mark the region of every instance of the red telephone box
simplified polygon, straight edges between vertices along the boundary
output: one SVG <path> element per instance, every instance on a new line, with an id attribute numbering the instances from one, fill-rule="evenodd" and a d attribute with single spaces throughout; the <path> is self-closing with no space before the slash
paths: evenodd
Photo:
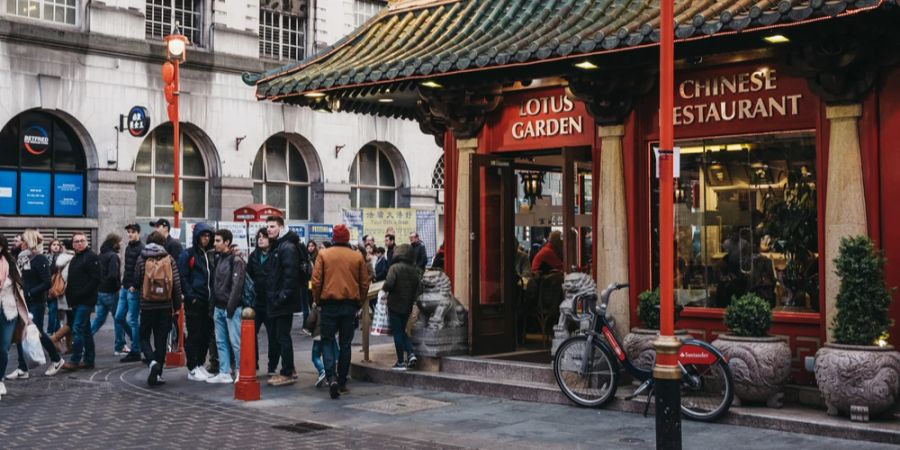
<path id="1" fill-rule="evenodd" d="M 264 222 L 268 216 L 274 216 L 285 217 L 282 211 L 269 205 L 263 204 L 250 204 L 234 210 L 234 221 L 243 222 L 241 221 L 252 222 Z"/>

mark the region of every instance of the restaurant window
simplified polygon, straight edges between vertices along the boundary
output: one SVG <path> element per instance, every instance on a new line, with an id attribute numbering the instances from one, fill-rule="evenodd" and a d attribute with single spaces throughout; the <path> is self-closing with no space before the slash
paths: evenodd
<path id="1" fill-rule="evenodd" d="M 306 163 L 301 153 L 297 147 L 283 136 L 275 136 L 267 140 L 257 154 L 252 169 L 254 203 L 264 203 L 282 210 L 289 220 L 309 220 L 309 208 L 310 188 L 309 177 Z"/>
<path id="2" fill-rule="evenodd" d="M 7 0 L 7 13 L 14 15 L 63 24 L 75 25 L 77 16 L 78 4 L 77 0 Z"/>
<path id="3" fill-rule="evenodd" d="M 815 133 L 804 133 L 764 135 L 680 142 L 680 177 L 675 180 L 675 294 L 677 302 L 688 307 L 725 308 L 737 296 L 753 293 L 768 301 L 775 311 L 818 312 L 820 281 L 819 273 L 818 220 Z M 654 286 L 659 284 L 658 226 L 659 184 L 655 175 L 651 180 Z"/>
<path id="4" fill-rule="evenodd" d="M 59 117 L 39 111 L 31 111 L 19 115 L 6 124 L 0 132 L 0 215 L 21 216 L 58 216 L 81 217 L 85 215 L 86 156 L 81 141 L 73 129 Z"/>
<path id="5" fill-rule="evenodd" d="M 385 1 L 373 0 L 354 0 L 353 5 L 354 26 L 357 28 L 361 27 L 365 22 L 379 13 L 386 5 Z"/>
<path id="6" fill-rule="evenodd" d="M 304 0 L 264 0 L 260 2 L 259 21 L 259 51 L 260 57 L 276 60 L 297 61 L 305 58 L 307 16 L 306 9 L 308 3 Z"/>
<path id="7" fill-rule="evenodd" d="M 174 159 L 173 128 L 169 122 L 156 128 L 142 143 L 135 162 L 134 170 L 137 174 L 137 215 L 143 217 L 170 217 L 174 213 L 171 202 L 174 183 Z M 184 207 L 183 218 L 207 218 L 208 178 L 206 164 L 199 148 L 193 139 L 182 131 L 180 136 L 181 152 L 179 152 L 180 162 L 180 180 L 181 202 Z"/>
<path id="8" fill-rule="evenodd" d="M 350 171 L 351 197 L 351 207 L 356 208 L 372 207 L 387 208 L 396 207 L 397 199 L 397 190 L 395 173 L 391 162 L 383 151 L 372 145 L 366 145 L 355 155 Z"/>
<path id="9" fill-rule="evenodd" d="M 444 189 L 445 179 L 445 173 L 444 156 L 442 155 L 436 164 L 432 176 L 432 188 L 437 189 Z"/>
<path id="10" fill-rule="evenodd" d="M 177 22 L 180 31 L 193 45 L 200 45 L 202 38 L 202 18 L 203 4 L 202 0 L 147 0 L 145 7 L 145 34 L 147 39 L 160 39 L 171 34 Z"/>

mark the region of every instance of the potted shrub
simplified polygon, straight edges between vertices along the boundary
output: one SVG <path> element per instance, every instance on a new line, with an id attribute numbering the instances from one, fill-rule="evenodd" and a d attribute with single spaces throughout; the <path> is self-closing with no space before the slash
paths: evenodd
<path id="1" fill-rule="evenodd" d="M 659 334 L 660 313 L 659 309 L 660 299 L 659 289 L 644 291 L 638 295 L 637 315 L 643 327 L 636 327 L 624 338 L 623 345 L 627 353 L 636 367 L 651 370 L 655 360 L 655 350 L 653 346 L 653 342 Z M 675 335 L 682 339 L 691 337 L 686 330 L 676 330 Z M 676 309 L 676 322 L 681 309 L 680 304 Z"/>
<path id="2" fill-rule="evenodd" d="M 837 274 L 841 280 L 840 289 L 836 301 L 836 313 L 831 325 L 832 341 L 817 351 L 815 362 L 815 374 L 818 386 L 825 400 L 830 415 L 853 413 L 864 420 L 868 416 L 874 417 L 890 409 L 897 399 L 900 370 L 900 355 L 887 342 L 888 332 L 891 322 L 887 312 L 891 301 L 891 292 L 884 284 L 884 259 L 880 252 L 874 249 L 872 241 L 866 236 L 844 237 L 841 241 L 838 257 L 834 260 Z"/>
<path id="3" fill-rule="evenodd" d="M 791 363 L 791 350 L 785 338 L 767 335 L 771 324 L 771 307 L 767 301 L 753 293 L 734 298 L 725 311 L 724 322 L 730 333 L 720 335 L 713 345 L 722 351 L 728 361 L 735 383 L 736 400 L 746 403 L 765 402 L 768 407 L 783 407 L 784 387 L 790 375 Z"/>

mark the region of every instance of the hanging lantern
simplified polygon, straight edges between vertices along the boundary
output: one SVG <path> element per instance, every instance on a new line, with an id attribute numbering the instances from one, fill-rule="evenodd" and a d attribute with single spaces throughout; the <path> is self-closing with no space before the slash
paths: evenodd
<path id="1" fill-rule="evenodd" d="M 523 186 L 524 194 L 529 203 L 529 206 L 533 206 L 536 199 L 538 198 L 542 198 L 542 186 L 544 178 L 544 174 L 541 172 L 522 172 L 520 175 Z"/>

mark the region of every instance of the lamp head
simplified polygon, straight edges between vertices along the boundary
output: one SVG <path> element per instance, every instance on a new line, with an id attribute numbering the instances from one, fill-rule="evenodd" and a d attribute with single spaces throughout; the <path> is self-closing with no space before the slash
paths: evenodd
<path id="1" fill-rule="evenodd" d="M 165 37 L 164 41 L 166 45 L 167 57 L 170 61 L 175 61 L 184 62 L 186 59 L 186 47 L 188 44 L 188 39 L 184 35 L 178 34 L 174 34 Z"/>

